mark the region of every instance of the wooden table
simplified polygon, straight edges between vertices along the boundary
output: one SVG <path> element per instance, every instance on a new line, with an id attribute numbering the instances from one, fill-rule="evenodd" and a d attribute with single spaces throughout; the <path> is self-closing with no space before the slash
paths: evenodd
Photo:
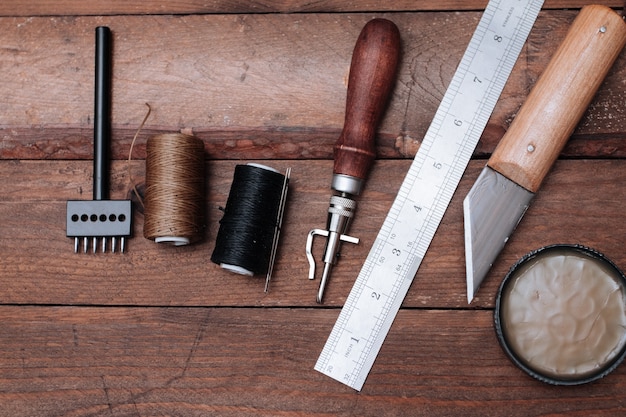
<path id="1" fill-rule="evenodd" d="M 622 53 L 524 218 L 470 306 L 466 304 L 462 200 L 584 2 L 577 0 L 547 1 L 363 389 L 360 394 L 312 369 L 378 230 L 443 95 L 487 1 L 474 0 L 366 2 L 248 1 L 96 1 L 4 0 L 0 5 L 0 328 L 0 414 L 4 416 L 416 416 L 624 415 L 626 411 L 626 365 L 596 383 L 575 387 L 553 387 L 531 379 L 511 363 L 498 345 L 492 324 L 495 292 L 507 269 L 526 252 L 551 243 L 580 243 L 600 251 L 626 269 L 626 53 Z M 125 198 L 130 187 L 129 172 L 136 183 L 144 180 L 146 139 L 157 133 L 187 131 L 204 140 L 207 157 L 207 229 L 202 243 L 178 248 L 160 246 L 142 237 L 143 215 L 134 217 L 134 235 L 125 254 L 73 254 L 73 242 L 65 236 L 65 201 L 91 198 L 94 27 L 107 24 L 114 33 L 112 198 Z M 398 80 L 378 135 L 378 156 L 350 231 L 361 239 L 361 245 L 345 245 L 321 306 L 314 302 L 319 280 L 309 281 L 304 246 L 308 230 L 325 226 L 332 166 L 332 147 L 343 125 L 347 78 L 353 45 L 363 25 L 373 17 L 387 17 L 400 27 L 403 48 Z M 270 293 L 263 293 L 263 277 L 250 278 L 227 273 L 209 260 L 236 164 L 256 161 L 281 170 L 292 167 L 290 195 Z M 146 102 L 153 110 L 128 162 L 130 143 L 146 112 Z M 603 4 L 621 8 L 622 0 L 602 0 Z"/>

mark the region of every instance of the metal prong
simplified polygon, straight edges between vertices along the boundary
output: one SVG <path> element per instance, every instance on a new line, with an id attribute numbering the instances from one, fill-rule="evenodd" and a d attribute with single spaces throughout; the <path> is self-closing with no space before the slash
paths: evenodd
<path id="1" fill-rule="evenodd" d="M 103 237 L 102 240 L 102 253 L 106 253 L 107 240 L 106 237 Z"/>
<path id="2" fill-rule="evenodd" d="M 264 291 L 266 293 L 268 292 L 278 247 L 279 236 L 281 230 L 285 206 L 287 196 L 289 177 L 290 179 L 291 168 L 287 168 L 281 194 L 274 233 L 270 258 Z"/>
<path id="3" fill-rule="evenodd" d="M 121 237 L 120 248 L 120 253 L 124 253 L 125 249 L 125 237 Z"/>
<path id="4" fill-rule="evenodd" d="M 92 251 L 94 254 L 97 253 L 97 246 L 98 242 L 97 241 L 97 237 L 93 237 L 92 240 Z"/>
<path id="5" fill-rule="evenodd" d="M 317 296 L 317 303 L 321 304 L 323 299 L 324 292 L 327 280 L 330 275 L 331 267 L 332 269 L 332 264 L 330 263 L 325 263 L 324 268 L 324 269 L 320 283 L 320 285 Z"/>
<path id="6" fill-rule="evenodd" d="M 83 240 L 83 253 L 87 253 L 88 249 L 88 237 L 84 237 Z"/>
<path id="7" fill-rule="evenodd" d="M 315 260 L 312 251 L 314 236 L 317 235 L 325 237 L 328 237 L 330 233 L 328 230 L 322 229 L 314 229 L 309 232 L 307 239 L 306 246 L 306 256 L 308 260 L 309 264 L 309 274 L 308 278 L 312 281 L 315 277 L 315 267 L 316 269 Z M 340 240 L 344 242 L 355 244 L 359 244 L 359 238 L 354 237 L 347 235 L 340 235 Z"/>
<path id="8" fill-rule="evenodd" d="M 313 280 L 315 277 L 315 260 L 312 251 L 314 236 L 317 235 L 328 237 L 329 233 L 327 230 L 321 229 L 314 229 L 309 232 L 306 243 L 306 256 L 308 260 L 309 264 L 309 272 L 308 279 Z"/>
<path id="9" fill-rule="evenodd" d="M 77 237 L 75 237 L 74 246 L 74 252 L 77 253 L 78 253 L 79 245 L 79 238 Z"/>
<path id="10" fill-rule="evenodd" d="M 117 241 L 116 237 L 114 237 L 116 236 L 112 237 L 112 241 L 111 252 L 114 253 L 116 249 Z"/>

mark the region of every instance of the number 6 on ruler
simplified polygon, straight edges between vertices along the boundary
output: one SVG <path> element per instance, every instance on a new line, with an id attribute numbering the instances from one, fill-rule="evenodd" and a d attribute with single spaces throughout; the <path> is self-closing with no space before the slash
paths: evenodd
<path id="1" fill-rule="evenodd" d="M 523 46 L 542 6 L 544 0 L 491 0 L 488 4 L 399 191 L 316 364 L 315 369 L 357 390 L 361 389 L 434 235 Z"/>

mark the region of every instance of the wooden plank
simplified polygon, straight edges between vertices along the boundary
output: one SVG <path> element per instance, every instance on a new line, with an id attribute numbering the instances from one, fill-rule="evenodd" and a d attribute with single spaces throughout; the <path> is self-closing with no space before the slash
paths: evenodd
<path id="1" fill-rule="evenodd" d="M 624 414 L 626 379 L 625 365 L 595 384 L 566 388 L 547 386 L 528 377 L 511 364 L 497 344 L 492 323 L 494 295 L 507 269 L 526 252 L 551 243 L 582 243 L 601 251 L 625 269 L 623 205 L 626 198 L 626 113 L 626 53 L 622 55 L 559 160 L 470 307 L 466 305 L 461 202 L 485 162 L 472 160 L 361 394 L 314 371 L 313 366 L 447 86 L 487 0 L 408 1 L 281 0 L 151 1 L 5 0 L 0 5 L 0 46 L 0 287 L 0 394 L 1 414 L 13 416 L 329 416 L 453 415 L 476 416 L 610 416 Z M 207 230 L 203 242 L 185 248 L 161 247 L 142 237 L 143 216 L 137 212 L 128 253 L 121 255 L 74 255 L 72 241 L 65 237 L 65 200 L 91 198 L 93 77 L 93 28 L 102 24 L 111 26 L 115 35 L 112 198 L 125 198 L 129 189 L 129 169 L 136 182 L 144 179 L 145 140 L 156 133 L 189 130 L 204 140 L 207 157 Z M 342 128 L 347 75 L 353 44 L 364 23 L 376 15 L 395 20 L 403 36 L 403 60 L 394 94 L 379 133 L 377 161 L 361 198 L 351 233 L 363 239 L 360 245 L 345 245 L 321 307 L 314 302 L 319 280 L 308 281 L 304 245 L 308 230 L 325 225 L 330 189 L 332 146 Z M 283 171 L 293 167 L 290 195 L 273 282 L 268 295 L 263 293 L 263 277 L 248 278 L 227 273 L 209 261 L 236 163 L 259 161 Z M 584 1 L 548 0 L 474 156 L 481 159 L 491 153 Z M 136 128 L 144 115 L 146 101 L 154 110 L 139 138 L 130 168 L 125 160 Z M 603 4 L 621 8 L 624 0 L 602 0 Z M 321 241 L 314 248 L 319 259 L 322 249 Z"/>
<path id="2" fill-rule="evenodd" d="M 78 0 L 36 0 L 25 3 L 19 0 L 6 0 L 0 4 L 0 16 L 41 16 L 64 15 L 114 15 L 161 14 L 254 13 L 299 13 L 322 12 L 370 12 L 403 11 L 477 10 L 486 8 L 487 0 L 446 0 L 442 1 L 424 0 L 417 2 L 409 0 L 398 0 L 391 2 L 383 2 L 372 0 L 355 2 L 343 0 L 312 1 L 308 0 L 268 0 L 249 2 L 250 1 L 222 0 L 209 2 L 197 0 L 181 0 L 166 2 L 131 0 L 114 0 L 106 2 L 86 2 Z M 544 8 L 579 8 L 587 4 L 585 0 L 546 0 Z M 594 3 L 615 7 L 622 7 L 622 0 L 601 0 Z"/>
<path id="3" fill-rule="evenodd" d="M 3 35 L 0 51 L 0 130 L 2 159 L 91 159 L 93 88 L 93 27 L 103 24 L 110 25 L 115 33 L 115 61 L 113 102 L 114 158 L 126 159 L 131 140 L 146 111 L 146 101 L 154 109 L 141 138 L 163 131 L 191 130 L 204 140 L 211 159 L 330 158 L 333 144 L 343 125 L 346 83 L 352 49 L 359 31 L 373 14 L 320 14 L 284 15 L 254 15 L 76 17 L 71 19 L 48 18 L 0 18 L 0 31 Z M 383 14 L 397 22 L 403 36 L 403 56 L 396 87 L 380 129 L 378 154 L 382 158 L 413 157 L 432 119 L 480 14 L 476 12 L 458 13 L 417 13 Z M 497 143 L 575 16 L 575 11 L 543 11 L 486 130 L 476 155 L 488 155 Z M 621 97 L 626 96 L 626 54 L 622 54 L 582 121 L 566 154 L 580 156 L 623 157 L 626 153 L 626 115 Z"/>
<path id="4" fill-rule="evenodd" d="M 0 336 L 4 342 L 0 345 L 0 400 L 4 413 L 13 417 L 40 415 L 89 416 L 130 415 L 223 416 L 379 416 L 384 415 L 475 416 L 584 415 L 605 416 L 621 414 L 626 400 L 626 368 L 622 366 L 601 381 L 581 387 L 552 387 L 539 382 L 522 373 L 507 359 L 497 343 L 492 325 L 492 312 L 479 310 L 461 311 L 401 310 L 361 394 L 313 370 L 313 365 L 339 310 L 275 309 L 129 308 L 25 307 L 0 307 Z"/>
<path id="5" fill-rule="evenodd" d="M 271 161 L 270 165 L 283 172 L 289 165 L 293 168 L 290 195 L 271 292 L 264 294 L 262 277 L 249 278 L 225 272 L 209 261 L 221 216 L 218 207 L 225 204 L 236 161 L 212 161 L 207 164 L 208 193 L 207 198 L 208 228 L 202 244 L 179 248 L 159 246 L 142 237 L 143 217 L 135 215 L 135 237 L 129 241 L 128 253 L 121 255 L 77 255 L 73 253 L 73 242 L 65 236 L 65 200 L 91 198 L 91 163 L 86 161 L 0 161 L 0 177 L 13 179 L 0 183 L 0 237 L 2 302 L 12 304 L 160 305 L 215 306 L 313 306 L 319 280 L 307 281 L 308 264 L 303 250 L 309 229 L 325 227 L 332 161 Z M 487 277 L 472 306 L 492 308 L 497 287 L 510 266 L 525 253 L 545 245 L 557 243 L 581 243 L 602 252 L 626 269 L 626 253 L 622 250 L 626 224 L 623 220 L 623 207 L 626 197 L 626 160 L 560 160 L 550 174 L 524 219 Z M 482 161 L 472 161 L 455 195 L 405 302 L 407 307 L 446 308 L 466 307 L 462 201 L 483 165 Z M 344 245 L 341 258 L 334 271 L 325 296 L 326 306 L 342 306 L 408 168 L 409 160 L 377 161 L 362 195 L 351 233 L 363 240 L 359 245 Z M 129 190 L 126 163 L 117 161 L 114 165 L 112 198 L 124 198 Z M 143 162 L 133 161 L 133 176 L 139 182 L 143 176 Z M 316 256 L 321 259 L 323 243 L 315 244 Z"/>

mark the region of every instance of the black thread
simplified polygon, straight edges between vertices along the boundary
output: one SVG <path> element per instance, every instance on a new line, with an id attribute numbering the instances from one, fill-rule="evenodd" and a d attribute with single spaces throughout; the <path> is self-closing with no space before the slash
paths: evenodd
<path id="1" fill-rule="evenodd" d="M 236 165 L 233 180 L 216 240 L 215 248 L 211 257 L 211 261 L 235 272 L 248 275 L 267 274 L 272 247 L 285 180 L 285 176 L 273 170 L 255 165 Z"/>

